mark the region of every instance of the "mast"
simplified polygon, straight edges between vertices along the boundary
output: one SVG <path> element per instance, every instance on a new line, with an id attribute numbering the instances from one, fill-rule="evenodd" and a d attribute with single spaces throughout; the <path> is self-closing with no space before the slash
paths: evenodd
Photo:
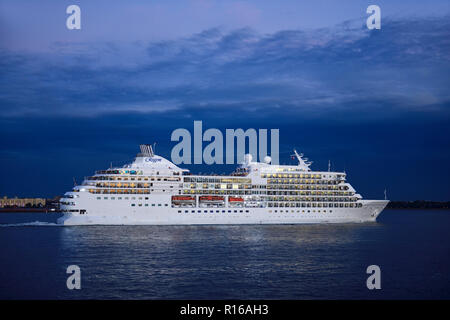
<path id="1" fill-rule="evenodd" d="M 306 171 L 310 171 L 310 168 L 309 168 L 312 163 L 312 161 L 308 161 L 308 158 L 302 158 L 303 156 L 303 154 L 298 154 L 298 153 L 294 148 L 294 154 L 298 161 L 299 162 L 298 165 L 300 167 L 304 170 Z"/>

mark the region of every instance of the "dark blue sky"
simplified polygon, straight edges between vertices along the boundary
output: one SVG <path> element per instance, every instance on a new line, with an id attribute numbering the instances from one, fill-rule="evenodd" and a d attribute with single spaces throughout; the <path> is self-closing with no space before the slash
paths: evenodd
<path id="1" fill-rule="evenodd" d="M 71 189 L 73 176 L 79 181 L 96 170 L 133 159 L 140 143 L 157 143 L 157 153 L 167 157 L 175 143 L 170 141 L 170 133 L 177 128 L 193 129 L 193 120 L 202 120 L 204 128 L 280 128 L 280 161 L 288 163 L 294 146 L 314 161 L 312 168 L 326 170 L 329 158 L 336 170 L 346 170 L 350 181 L 365 198 L 382 198 L 385 186 L 392 200 L 449 200 L 450 120 L 450 11 L 448 1 L 437 1 L 427 5 L 417 1 L 379 1 L 382 12 L 382 29 L 369 31 L 365 26 L 367 1 L 351 1 L 342 6 L 339 1 L 319 1 L 309 5 L 287 0 L 274 7 L 273 1 L 205 1 L 128 1 L 128 5 L 113 1 L 41 1 L 39 6 L 33 2 L 2 1 L 0 5 L 0 164 L 3 170 L 0 182 L 0 195 L 17 196 L 53 196 Z M 82 31 L 65 30 L 65 6 L 78 3 L 82 10 Z M 188 166 L 194 172 L 229 172 L 231 167 Z"/>

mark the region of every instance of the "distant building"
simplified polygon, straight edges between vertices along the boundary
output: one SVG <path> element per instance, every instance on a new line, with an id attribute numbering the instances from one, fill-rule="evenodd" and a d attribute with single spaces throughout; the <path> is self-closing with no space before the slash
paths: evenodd
<path id="1" fill-rule="evenodd" d="M 42 198 L 19 198 L 15 197 L 13 198 L 9 198 L 5 195 L 4 197 L 0 199 L 0 208 L 11 207 L 45 207 L 46 205 L 46 199 Z"/>

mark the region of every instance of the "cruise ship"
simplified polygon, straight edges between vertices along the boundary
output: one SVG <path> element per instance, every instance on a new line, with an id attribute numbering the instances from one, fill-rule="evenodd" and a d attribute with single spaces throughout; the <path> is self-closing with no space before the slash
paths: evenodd
<path id="1" fill-rule="evenodd" d="M 230 175 L 204 175 L 192 174 L 153 152 L 151 145 L 140 145 L 140 151 L 133 162 L 124 166 L 98 171 L 68 192 L 60 199 L 60 209 L 64 214 L 57 222 L 66 225 L 177 225 L 220 224 L 294 224 L 367 222 L 374 221 L 387 204 L 389 200 L 364 200 L 346 180 L 345 172 L 315 171 L 310 170 L 311 163 L 294 149 L 294 156 L 298 160 L 298 165 L 279 165 L 271 164 L 271 158 L 267 156 L 262 162 L 254 162 L 251 155 L 245 155 L 245 161 Z"/>

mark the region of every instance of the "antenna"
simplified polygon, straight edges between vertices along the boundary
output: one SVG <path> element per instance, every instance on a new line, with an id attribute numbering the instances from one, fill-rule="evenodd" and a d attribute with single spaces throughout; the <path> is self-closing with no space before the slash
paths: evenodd
<path id="1" fill-rule="evenodd" d="M 153 152 L 155 152 L 156 148 L 156 142 L 154 142 L 153 147 Z"/>
<path id="2" fill-rule="evenodd" d="M 328 172 L 332 171 L 331 170 L 331 162 L 329 159 L 328 166 Z"/>
<path id="3" fill-rule="evenodd" d="M 312 161 L 308 161 L 308 159 L 307 158 L 303 159 L 303 154 L 298 154 L 298 153 L 294 148 L 294 155 L 297 159 L 299 163 L 298 164 L 299 167 L 303 167 L 301 168 L 306 171 L 310 171 L 309 167 L 312 163 Z"/>
<path id="4" fill-rule="evenodd" d="M 78 186 L 77 185 L 75 177 L 73 177 L 74 187 Z"/>
<path id="5" fill-rule="evenodd" d="M 385 187 L 384 194 L 385 200 L 387 200 L 387 191 Z"/>

